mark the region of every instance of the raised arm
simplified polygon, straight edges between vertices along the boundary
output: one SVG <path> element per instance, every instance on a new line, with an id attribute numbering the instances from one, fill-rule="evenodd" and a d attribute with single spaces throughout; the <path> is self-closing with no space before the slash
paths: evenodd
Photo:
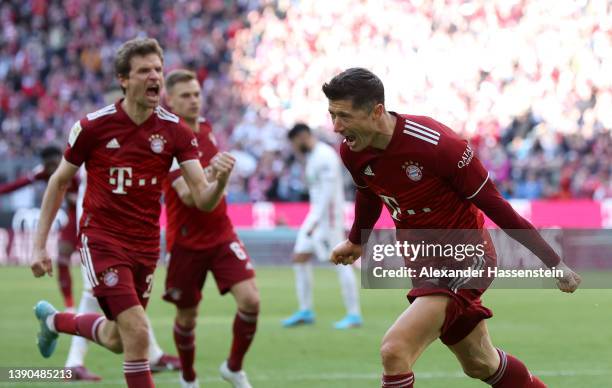
<path id="1" fill-rule="evenodd" d="M 216 179 L 212 183 L 208 183 L 201 165 L 198 160 L 189 160 L 181 163 L 181 170 L 184 181 L 189 189 L 194 205 L 199 209 L 205 211 L 212 211 L 219 203 L 224 194 L 230 174 L 233 168 L 235 161 L 234 157 L 226 151 L 217 155 L 211 162 L 213 173 Z M 184 191 L 182 196 L 180 192 L 181 200 L 186 194 Z"/>

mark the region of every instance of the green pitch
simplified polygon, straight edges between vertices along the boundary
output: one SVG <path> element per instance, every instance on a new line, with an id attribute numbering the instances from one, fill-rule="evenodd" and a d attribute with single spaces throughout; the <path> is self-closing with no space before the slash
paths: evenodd
<path id="1" fill-rule="evenodd" d="M 280 328 L 280 320 L 293 312 L 296 306 L 293 285 L 293 271 L 288 268 L 258 268 L 258 283 L 262 297 L 262 309 L 256 338 L 244 365 L 255 388 L 294 387 L 379 387 L 380 367 L 378 348 L 381 339 L 387 328 L 407 305 L 402 290 L 361 290 L 365 327 L 350 331 L 335 331 L 330 325 L 344 314 L 335 272 L 331 269 L 317 269 L 315 276 L 315 301 L 317 321 L 314 326 L 290 329 Z M 485 294 L 484 303 L 494 310 L 495 317 L 489 321 L 489 327 L 495 344 L 518 356 L 552 388 L 612 388 L 612 290 L 580 290 L 574 296 L 551 290 L 491 290 Z M 31 309 L 37 300 L 46 298 L 57 306 L 61 305 L 55 278 L 33 279 L 27 268 L 0 268 L 0 366 L 63 367 L 70 341 L 69 336 L 62 336 L 55 354 L 48 360 L 40 356 L 35 345 L 36 322 Z M 228 387 L 218 376 L 217 368 L 228 354 L 232 321 L 235 309 L 231 296 L 220 298 L 211 281 L 207 286 L 197 331 L 197 356 L 196 367 L 203 387 Z M 464 377 L 456 360 L 441 344 L 435 343 L 415 365 L 417 387 L 448 388 L 486 387 L 483 383 Z M 158 270 L 153 294 L 148 310 L 159 342 L 166 351 L 175 353 L 172 337 L 173 307 L 160 299 L 165 272 L 163 268 Z M 71 383 L 73 387 L 82 386 L 109 387 L 124 386 L 121 357 L 92 345 L 85 365 L 105 379 L 95 384 Z M 157 387 L 178 387 L 178 377 L 176 373 L 155 374 Z M 80 295 L 80 272 L 74 267 L 75 297 Z M 26 385 L 46 387 L 50 383 L 29 383 Z M 0 382 L 0 387 L 18 385 Z"/>

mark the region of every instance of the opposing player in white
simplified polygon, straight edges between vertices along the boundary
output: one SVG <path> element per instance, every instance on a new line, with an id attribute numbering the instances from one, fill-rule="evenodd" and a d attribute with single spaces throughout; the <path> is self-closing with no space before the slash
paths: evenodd
<path id="1" fill-rule="evenodd" d="M 79 336 L 73 336 L 67 359 L 65 365 L 66 368 L 72 370 L 72 377 L 74 380 L 95 381 L 101 380 L 100 377 L 90 372 L 84 365 L 85 358 L 88 348 L 88 340 Z M 175 356 L 165 354 L 159 345 L 154 335 L 153 330 L 149 330 L 149 355 L 150 367 L 152 372 L 158 372 L 168 370 L 176 370 L 180 369 L 180 360 Z M 100 308 L 97 299 L 93 296 L 91 282 L 86 274 L 86 270 L 81 264 L 81 270 L 83 281 L 83 289 L 77 313 L 82 314 L 95 312 L 99 312 Z M 81 177 L 77 202 L 77 220 L 79 220 L 82 213 L 82 206 L 86 183 L 86 172 L 84 168 L 80 168 L 80 173 Z M 148 326 L 152 327 L 150 321 Z"/>
<path id="2" fill-rule="evenodd" d="M 331 251 L 337 244 L 345 239 L 344 222 L 344 205 L 345 201 L 342 180 L 340 159 L 334 149 L 314 136 L 306 124 L 296 124 L 287 134 L 295 152 L 306 155 L 305 175 L 309 191 L 310 203 L 309 212 L 298 233 L 293 258 L 299 310 L 282 322 L 284 327 L 292 327 L 297 325 L 314 323 L 315 317 L 313 309 L 313 276 L 311 259 L 313 255 L 321 261 L 328 261 Z M 351 266 L 336 266 L 347 314 L 344 318 L 333 325 L 337 329 L 345 329 L 362 326 L 362 322 L 356 278 Z"/>

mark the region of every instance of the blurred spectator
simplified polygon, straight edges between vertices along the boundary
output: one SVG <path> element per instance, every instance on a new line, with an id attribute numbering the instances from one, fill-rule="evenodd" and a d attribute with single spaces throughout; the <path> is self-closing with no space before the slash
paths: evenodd
<path id="1" fill-rule="evenodd" d="M 298 1 L 282 0 L 136 0 L 124 1 L 98 0 L 11 0 L 0 3 L 0 159 L 30 158 L 51 141 L 65 139 L 74 120 L 114 99 L 110 92 L 117 87 L 112 63 L 115 49 L 124 41 L 138 36 L 156 37 L 164 47 L 166 70 L 185 66 L 195 70 L 203 87 L 204 115 L 211 121 L 221 149 L 236 150 L 240 170 L 231 178 L 229 201 L 292 200 L 305 198 L 299 161 L 293 159 L 285 141 L 285 130 L 299 120 L 321 130 L 321 137 L 333 141 L 326 101 L 319 87 L 335 73 L 348 67 L 365 66 L 385 81 L 387 108 L 435 117 L 468 138 L 506 197 L 551 198 L 612 198 L 612 76 L 612 4 L 606 0 L 391 0 L 385 1 L 319 0 Z M 12 178 L 0 167 L 0 175 Z"/>

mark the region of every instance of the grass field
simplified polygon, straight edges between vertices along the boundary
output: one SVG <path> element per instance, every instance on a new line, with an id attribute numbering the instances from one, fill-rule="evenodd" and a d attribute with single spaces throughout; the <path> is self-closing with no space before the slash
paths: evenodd
<path id="1" fill-rule="evenodd" d="M 279 321 L 295 309 L 292 270 L 287 268 L 258 268 L 258 283 L 263 299 L 258 333 L 244 365 L 255 388 L 294 387 L 379 387 L 380 365 L 378 351 L 379 342 L 387 328 L 407 305 L 402 290 L 361 290 L 365 324 L 364 328 L 343 332 L 333 330 L 330 324 L 344 314 L 335 272 L 325 268 L 317 270 L 315 276 L 316 290 L 315 299 L 317 322 L 314 326 L 292 329 L 281 329 Z M 580 290 L 577 294 L 568 295 L 552 290 L 490 290 L 485 296 L 484 303 L 494 310 L 495 316 L 488 324 L 496 345 L 518 356 L 552 388 L 612 388 L 612 290 Z M 55 279 L 33 279 L 26 268 L 0 268 L 0 366 L 36 366 L 63 367 L 69 344 L 69 336 L 61 337 L 56 353 L 48 360 L 39 355 L 35 345 L 36 322 L 31 309 L 37 300 L 45 298 L 57 305 L 61 305 Z M 229 348 L 231 324 L 235 308 L 231 297 L 220 298 L 211 282 L 207 287 L 206 295 L 201 310 L 201 320 L 197 330 L 197 370 L 203 387 L 227 387 L 218 376 L 217 368 L 226 356 Z M 441 344 L 435 343 L 415 365 L 417 387 L 445 388 L 484 387 L 483 383 L 464 377 L 455 359 Z M 153 296 L 148 308 L 158 340 L 166 351 L 175 353 L 172 339 L 173 307 L 160 299 L 165 271 L 161 268 L 157 273 Z M 124 386 L 120 357 L 93 345 L 87 357 L 87 367 L 104 377 L 103 382 L 94 384 L 69 383 L 73 386 L 111 387 Z M 154 376 L 158 387 L 179 387 L 177 374 L 165 373 Z M 75 267 L 72 274 L 76 282 L 76 296 L 80 291 L 80 275 Z M 27 383 L 28 386 L 57 386 L 62 383 Z M 0 387 L 26 385 L 0 382 Z"/>

